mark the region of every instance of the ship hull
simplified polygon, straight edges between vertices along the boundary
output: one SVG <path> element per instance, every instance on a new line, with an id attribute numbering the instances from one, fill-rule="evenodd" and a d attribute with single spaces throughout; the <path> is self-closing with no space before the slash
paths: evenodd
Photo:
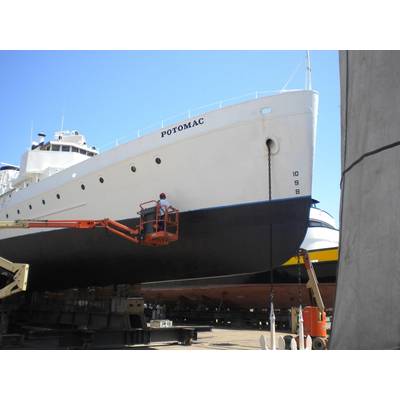
<path id="1" fill-rule="evenodd" d="M 0 255 L 13 261 L 29 263 L 31 267 L 29 287 L 48 289 L 190 278 L 262 271 L 273 265 L 279 265 L 295 253 L 306 233 L 311 197 L 312 171 L 318 103 L 318 94 L 312 91 L 295 91 L 256 99 L 209 112 L 180 122 L 123 144 L 63 170 L 0 196 L 0 220 L 35 219 L 58 220 L 100 219 L 109 218 L 135 227 L 139 204 L 157 197 L 163 191 L 172 205 L 180 211 L 179 240 L 164 248 L 138 246 L 101 230 L 92 231 L 32 229 L 5 229 L 0 231 Z M 42 158 L 53 152 L 34 149 L 30 155 Z M 25 164 L 22 168 L 20 184 L 28 169 Z"/>
<path id="2" fill-rule="evenodd" d="M 80 231 L 67 229 L 47 231 L 5 239 L 0 242 L 0 255 L 16 262 L 29 262 L 31 266 L 29 285 L 29 289 L 53 289 L 124 283 L 135 283 L 162 280 L 195 278 L 263 271 L 268 270 L 272 266 L 279 266 L 295 252 L 301 243 L 306 232 L 311 197 L 305 196 L 300 198 L 269 201 L 183 212 L 181 216 L 180 240 L 168 246 L 159 248 L 139 246 L 112 235 L 103 230 L 86 230 Z M 121 221 L 132 227 L 138 220 L 131 219 Z"/>

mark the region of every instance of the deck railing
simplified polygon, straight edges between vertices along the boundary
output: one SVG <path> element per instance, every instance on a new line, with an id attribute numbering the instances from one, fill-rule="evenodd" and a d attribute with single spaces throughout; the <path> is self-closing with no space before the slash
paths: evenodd
<path id="1" fill-rule="evenodd" d="M 258 98 L 290 91 L 288 90 L 270 90 L 268 91 L 259 91 L 248 93 L 247 94 L 218 101 L 198 107 L 192 108 L 165 118 L 157 122 L 136 130 L 136 132 L 116 139 L 100 147 L 99 150 L 103 152 L 133 139 L 141 137 L 175 123 L 183 120 L 193 118 L 204 113 L 216 110 L 245 101 L 253 100 Z"/>

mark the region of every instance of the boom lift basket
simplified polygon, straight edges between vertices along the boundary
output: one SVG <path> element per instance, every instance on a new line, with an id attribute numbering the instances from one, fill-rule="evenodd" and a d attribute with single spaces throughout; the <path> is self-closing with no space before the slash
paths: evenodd
<path id="1" fill-rule="evenodd" d="M 175 208 L 171 206 L 162 210 L 158 202 L 153 200 L 140 204 L 140 212 L 139 210 L 140 219 L 139 230 L 141 234 L 141 244 L 152 246 L 162 246 L 178 240 L 179 234 L 179 211 Z"/>

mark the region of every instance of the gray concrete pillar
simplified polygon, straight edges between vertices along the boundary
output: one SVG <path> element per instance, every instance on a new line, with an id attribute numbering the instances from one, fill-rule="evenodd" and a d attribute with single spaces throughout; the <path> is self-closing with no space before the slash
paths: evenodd
<path id="1" fill-rule="evenodd" d="M 340 257 L 333 326 L 330 344 L 330 349 L 391 349 L 400 347 L 400 51 L 341 51 L 340 56 L 342 160 Z"/>

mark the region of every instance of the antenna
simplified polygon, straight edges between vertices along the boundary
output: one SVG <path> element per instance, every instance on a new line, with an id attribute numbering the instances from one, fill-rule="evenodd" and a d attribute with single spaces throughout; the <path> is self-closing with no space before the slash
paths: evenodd
<path id="1" fill-rule="evenodd" d="M 310 53 L 311 52 L 307 50 L 306 53 L 306 70 L 305 85 L 305 89 L 308 90 L 312 90 L 311 71 Z"/>
<path id="2" fill-rule="evenodd" d="M 63 131 L 64 121 L 64 111 L 62 112 L 61 121 L 61 129 L 59 130 Z"/>
<path id="3" fill-rule="evenodd" d="M 293 71 L 289 78 L 281 89 L 280 91 L 282 92 L 282 91 L 286 90 L 286 88 L 293 79 L 294 77 L 297 73 L 299 69 L 303 63 L 303 62 L 302 58 L 296 67 Z"/>

